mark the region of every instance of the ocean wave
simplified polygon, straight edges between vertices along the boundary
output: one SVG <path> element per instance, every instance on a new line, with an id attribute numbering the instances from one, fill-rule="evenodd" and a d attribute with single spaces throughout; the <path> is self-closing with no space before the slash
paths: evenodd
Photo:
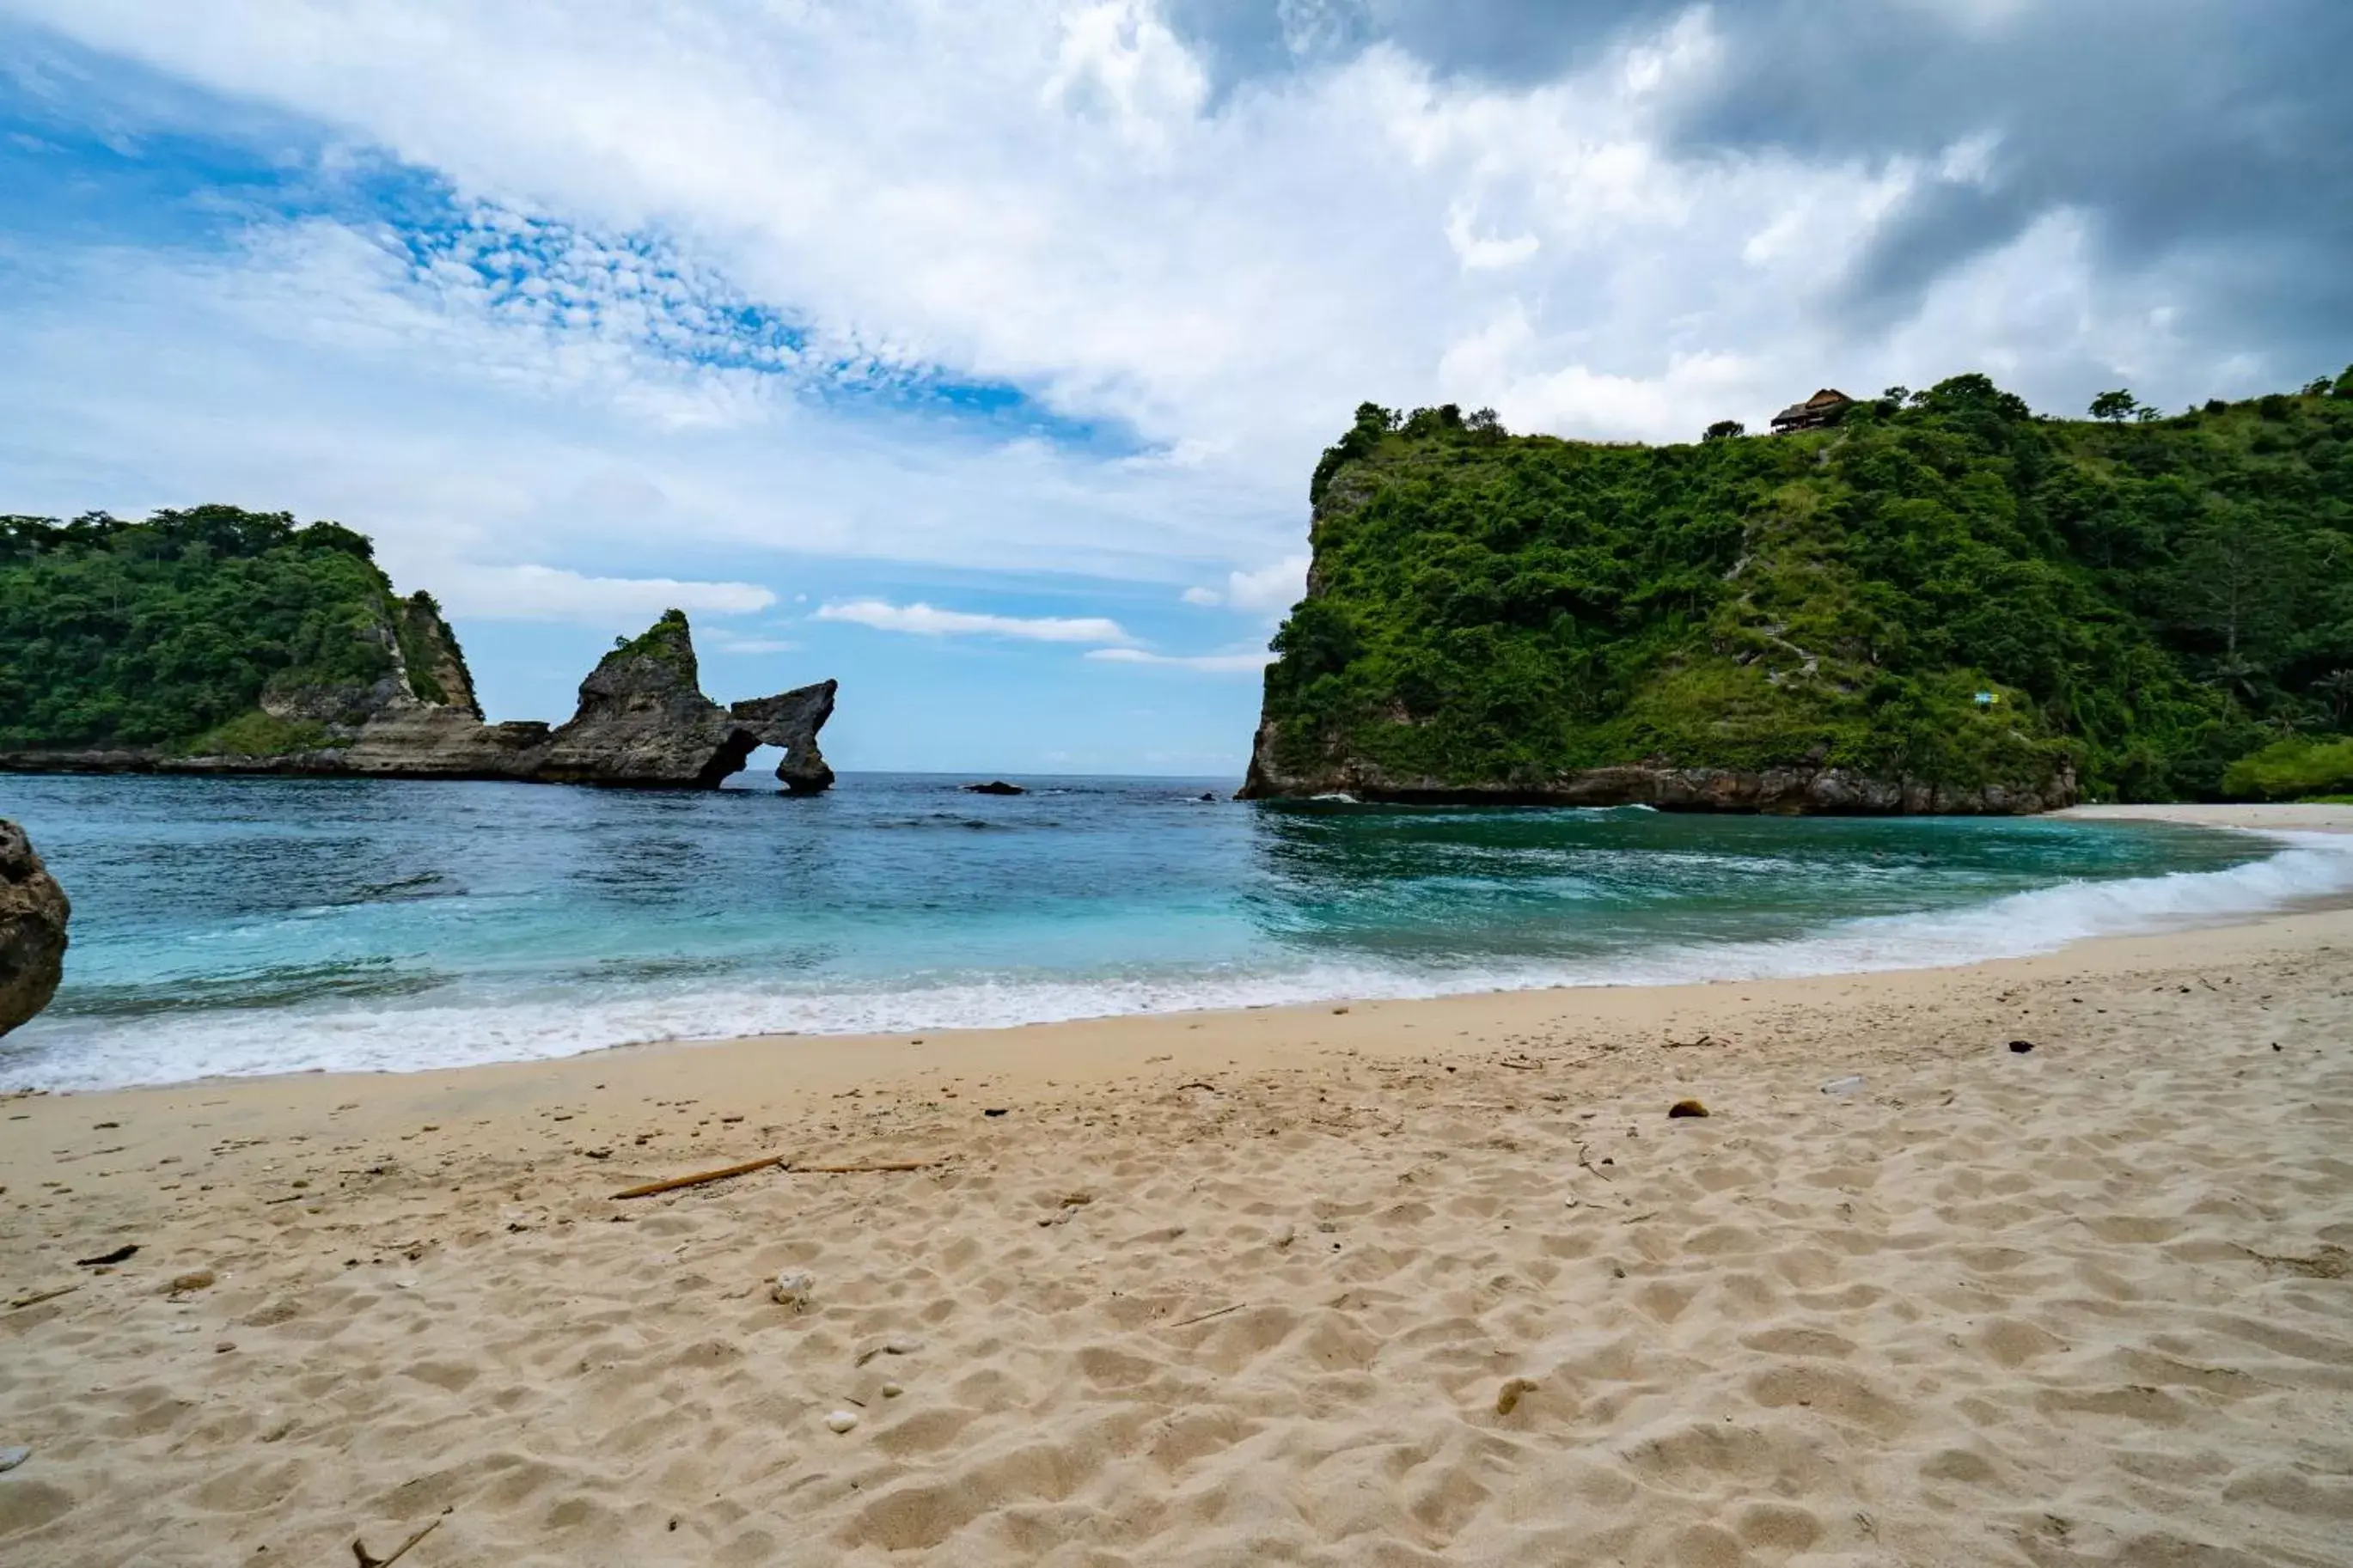
<path id="1" fill-rule="evenodd" d="M 306 1070 L 413 1070 L 573 1055 L 623 1044 L 749 1035 L 884 1034 L 999 1026 L 1120 1015 L 1541 988 L 1751 979 L 1940 966 L 2050 952 L 2082 939 L 2211 925 L 2353 894 L 2353 837 L 2278 833 L 2276 853 L 2228 869 L 2058 884 L 1957 909 L 1849 920 L 1784 940 L 1683 943 L 1581 961 L 1496 964 L 1300 961 L 1283 969 L 1215 968 L 1155 976 L 984 977 L 826 989 L 710 984 L 598 994 L 576 986 L 471 1005 L 438 1001 L 358 1009 L 323 999 L 306 1009 L 273 1009 L 267 1028 L 226 1010 L 142 1016 L 135 1028 L 47 1027 L 0 1045 L 0 1084 L 72 1089 Z"/>

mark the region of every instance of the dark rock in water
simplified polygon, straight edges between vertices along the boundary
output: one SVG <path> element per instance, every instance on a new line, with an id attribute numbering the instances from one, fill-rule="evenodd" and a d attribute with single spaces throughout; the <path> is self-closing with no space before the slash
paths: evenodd
<path id="1" fill-rule="evenodd" d="M 967 784 L 962 787 L 965 792 L 990 795 L 1019 795 L 1028 793 L 1025 787 L 998 780 L 981 784 Z"/>
<path id="2" fill-rule="evenodd" d="M 69 942 L 69 901 L 16 822 L 0 818 L 0 1036 L 30 1019 L 50 1002 L 61 979 L 63 960 Z"/>
<path id="3" fill-rule="evenodd" d="M 1200 801 L 1213 803 L 1217 801 L 1218 797 L 1214 792 L 1204 792 L 1197 798 Z"/>

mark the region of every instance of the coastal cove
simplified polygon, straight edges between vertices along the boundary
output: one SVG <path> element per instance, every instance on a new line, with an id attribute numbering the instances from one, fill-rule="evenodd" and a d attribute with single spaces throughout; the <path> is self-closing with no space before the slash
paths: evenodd
<path id="1" fill-rule="evenodd" d="M 564 1056 L 659 1039 L 963 1030 L 1133 1014 L 1906 968 L 2044 952 L 2091 936 L 2216 923 L 2353 894 L 2353 843 L 2223 832 L 2183 821 L 1768 818 L 1599 810 L 1237 805 L 1208 780 L 1032 779 L 1021 796 L 974 796 L 951 775 L 863 775 L 821 798 L 784 798 L 752 777 L 710 794 L 651 794 L 407 781 L 47 777 L 13 781 L 12 795 L 77 900 L 69 980 L 48 1012 L 0 1044 L 0 1086 L 79 1089 L 322 1069 L 407 1070 Z"/>
<path id="2" fill-rule="evenodd" d="M 1326 0 L 230 5 L 0 0 L 0 399 L 15 399 L 0 447 L 0 1568 L 2353 1568 L 2353 2 L 1864 5 Z"/>

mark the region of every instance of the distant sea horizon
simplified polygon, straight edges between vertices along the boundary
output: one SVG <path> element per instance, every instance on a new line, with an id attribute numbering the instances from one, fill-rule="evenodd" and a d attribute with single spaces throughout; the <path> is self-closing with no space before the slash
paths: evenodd
<path id="1" fill-rule="evenodd" d="M 2046 952 L 2090 936 L 2218 922 L 2353 892 L 2353 841 L 2062 818 L 1766 818 L 1602 809 L 1237 804 L 1229 776 L 848 773 L 824 796 L 790 799 L 754 772 L 715 792 L 637 792 L 510 784 L 326 779 L 0 775 L 0 814 L 21 819 L 76 904 L 66 981 L 50 1010 L 0 1042 L 0 1088 L 96 1089 L 285 1071 L 417 1069 L 555 1057 L 630 1043 L 754 1035 L 893 1033 L 1258 1005 L 1894 969 Z M 1000 776 L 1029 793 L 979 796 L 962 786 Z"/>

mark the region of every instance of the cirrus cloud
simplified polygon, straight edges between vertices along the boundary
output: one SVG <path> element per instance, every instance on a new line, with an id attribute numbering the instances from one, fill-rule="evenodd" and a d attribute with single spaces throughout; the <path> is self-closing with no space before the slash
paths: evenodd
<path id="1" fill-rule="evenodd" d="M 1106 647 L 1090 650 L 1084 657 L 1089 660 L 1178 668 L 1214 673 L 1240 673 L 1258 671 L 1274 661 L 1274 654 L 1262 650 L 1190 656 L 1167 655 L 1132 647 Z"/>

